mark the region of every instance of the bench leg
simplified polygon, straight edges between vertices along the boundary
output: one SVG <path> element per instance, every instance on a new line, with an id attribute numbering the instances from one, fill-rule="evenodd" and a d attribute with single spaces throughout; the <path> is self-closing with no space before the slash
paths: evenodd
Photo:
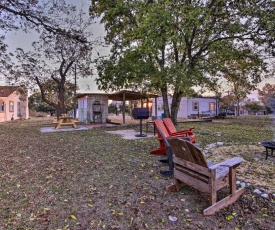
<path id="1" fill-rule="evenodd" d="M 211 215 L 215 214 L 215 212 L 219 210 L 228 206 L 229 205 L 234 203 L 244 192 L 244 188 L 241 188 L 233 194 L 230 195 L 221 200 L 207 208 L 203 211 L 203 215 Z"/>
<path id="2" fill-rule="evenodd" d="M 62 123 L 58 122 L 55 127 L 55 129 L 59 129 L 61 125 L 61 124 Z"/>
<path id="3" fill-rule="evenodd" d="M 267 160 L 268 156 L 268 148 L 266 148 L 266 155 L 265 160 Z"/>

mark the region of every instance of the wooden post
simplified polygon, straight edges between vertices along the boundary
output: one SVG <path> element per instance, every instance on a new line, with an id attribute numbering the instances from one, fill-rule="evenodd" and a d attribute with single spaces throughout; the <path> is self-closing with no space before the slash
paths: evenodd
<path id="1" fill-rule="evenodd" d="M 122 111 L 123 115 L 122 113 L 123 117 L 123 124 L 125 124 L 125 90 L 123 93 L 123 113 Z"/>
<path id="2" fill-rule="evenodd" d="M 230 194 L 232 194 L 236 192 L 236 184 L 235 173 L 235 169 L 234 167 L 230 167 L 229 170 L 229 180 L 230 190 Z"/>
<path id="3" fill-rule="evenodd" d="M 76 78 L 76 65 L 75 63 L 74 76 L 75 74 L 74 79 L 74 95 L 76 98 L 76 89 L 77 85 Z M 76 104 L 74 107 L 74 118 L 76 118 Z"/>
<path id="4" fill-rule="evenodd" d="M 155 116 L 157 116 L 157 97 L 155 97 Z"/>
<path id="5" fill-rule="evenodd" d="M 210 186 L 211 190 L 210 193 L 211 197 L 210 201 L 211 205 L 215 204 L 217 201 L 217 196 L 216 181 L 216 168 L 215 170 L 211 170 Z"/>

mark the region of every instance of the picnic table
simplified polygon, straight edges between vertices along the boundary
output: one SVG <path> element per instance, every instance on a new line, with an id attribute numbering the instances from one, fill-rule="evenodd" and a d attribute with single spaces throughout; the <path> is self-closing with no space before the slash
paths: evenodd
<path id="1" fill-rule="evenodd" d="M 61 127 L 59 126 L 66 125 L 72 125 L 74 129 L 75 128 L 77 127 L 76 124 L 75 119 L 72 117 L 70 117 L 66 115 L 61 114 L 63 115 L 58 119 L 58 120 L 54 122 L 55 124 L 55 129 L 59 129 Z"/>

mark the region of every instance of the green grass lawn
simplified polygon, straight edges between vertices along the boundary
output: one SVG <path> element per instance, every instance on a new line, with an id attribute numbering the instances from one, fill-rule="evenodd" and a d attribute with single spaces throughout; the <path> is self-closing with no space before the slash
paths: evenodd
<path id="1" fill-rule="evenodd" d="M 159 162 L 159 156 L 150 155 L 150 150 L 158 148 L 159 144 L 156 137 L 133 140 L 126 140 L 117 135 L 105 133 L 106 130 L 127 129 L 130 127 L 99 128 L 81 131 L 46 133 L 39 132 L 41 127 L 52 126 L 52 121 L 46 120 L 34 120 L 0 123 L 0 152 L 1 156 L 0 171 L 0 229 L 219 229 L 274 229 L 275 213 L 275 206 L 274 199 L 266 199 L 252 192 L 255 187 L 267 193 L 275 193 L 274 157 L 264 161 L 264 148 L 258 144 L 261 140 L 274 140 L 274 124 L 271 118 L 259 117 L 234 118 L 218 120 L 212 122 L 188 123 L 180 124 L 177 129 L 193 127 L 197 142 L 202 149 L 206 149 L 209 144 L 223 141 L 223 146 L 210 149 L 206 154 L 207 158 L 218 162 L 224 159 L 239 156 L 244 157 L 244 162 L 238 170 L 238 180 L 251 183 L 251 187 L 246 188 L 245 194 L 235 203 L 212 216 L 204 217 L 201 211 L 208 206 L 209 196 L 201 193 L 190 187 L 184 187 L 179 193 L 168 193 L 163 188 L 173 183 L 173 178 L 160 176 L 159 170 L 169 168 Z M 223 197 L 229 189 L 225 188 L 219 193 L 219 197 Z M 175 222 L 169 220 L 169 216 L 178 218 Z M 139 131 L 139 124 L 131 127 Z"/>

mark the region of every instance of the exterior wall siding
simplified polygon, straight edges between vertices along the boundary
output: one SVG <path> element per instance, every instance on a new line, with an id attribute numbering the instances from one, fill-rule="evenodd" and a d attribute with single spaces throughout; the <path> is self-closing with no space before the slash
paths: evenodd
<path id="1" fill-rule="evenodd" d="M 85 96 L 78 99 L 78 107 L 79 119 L 81 122 L 88 123 L 94 123 L 99 121 L 97 120 L 95 120 L 94 117 L 93 105 L 95 101 L 99 101 L 100 105 L 101 119 L 101 123 L 106 123 L 106 119 L 108 118 L 108 95 L 92 94 L 94 95 Z"/>
<path id="2" fill-rule="evenodd" d="M 12 119 L 16 120 L 17 119 L 28 119 L 29 117 L 28 100 L 26 97 L 26 101 L 21 101 L 20 99 L 20 95 L 16 93 L 12 93 L 7 97 L 0 97 L 0 102 L 4 102 L 4 111 L 0 111 L 0 122 L 11 121 Z M 10 111 L 10 103 L 13 103 L 13 111 Z"/>
<path id="3" fill-rule="evenodd" d="M 215 116 L 216 114 L 216 103 L 217 103 L 215 98 L 208 97 L 204 98 L 192 98 L 182 97 L 179 108 L 178 115 L 177 117 L 182 119 L 186 119 L 189 117 L 199 116 Z M 163 98 L 158 96 L 157 101 L 157 115 L 155 116 L 161 117 L 164 112 L 163 105 Z M 168 100 L 169 105 L 171 105 L 172 101 L 172 97 L 170 96 L 169 95 Z M 153 117 L 155 114 L 154 110 L 155 106 L 155 102 L 153 99 L 153 106 L 152 104 L 153 112 Z M 196 110 L 194 107 L 194 103 L 197 103 L 198 106 Z M 210 110 L 210 103 L 212 103 L 212 107 Z"/>
<path id="4" fill-rule="evenodd" d="M 84 123 L 88 123 L 87 116 L 87 97 L 83 97 L 79 99 L 78 100 L 78 117 L 80 121 Z"/>
<path id="5" fill-rule="evenodd" d="M 209 115 L 210 116 L 215 116 L 216 114 L 216 99 L 214 98 L 191 98 L 193 99 L 188 99 L 187 112 L 188 110 L 187 116 L 197 115 L 201 116 L 205 115 L 205 116 Z M 211 110 L 210 105 L 210 103 L 214 103 L 214 109 L 212 108 L 214 110 Z M 198 106 L 196 110 L 195 107 L 194 109 L 196 102 Z"/>
<path id="6" fill-rule="evenodd" d="M 187 110 L 188 106 L 187 107 L 188 103 L 188 99 L 187 97 L 183 97 L 181 100 L 181 102 L 179 108 L 178 114 L 178 118 L 187 118 L 188 114 L 188 108 Z"/>

